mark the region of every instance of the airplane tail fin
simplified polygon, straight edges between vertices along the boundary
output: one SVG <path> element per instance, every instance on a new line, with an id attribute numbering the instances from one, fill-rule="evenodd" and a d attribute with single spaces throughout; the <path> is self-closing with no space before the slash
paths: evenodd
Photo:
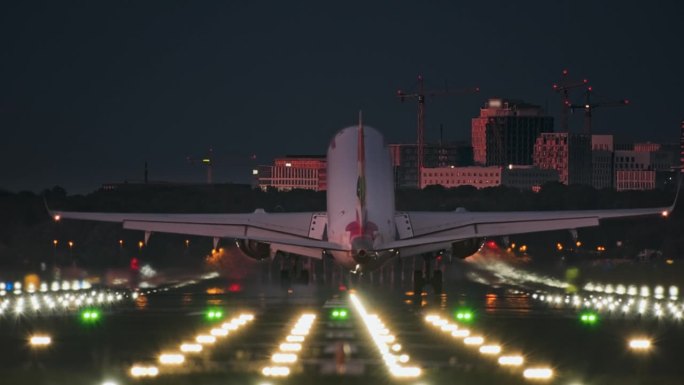
<path id="1" fill-rule="evenodd" d="M 357 176 L 357 201 L 358 205 L 357 212 L 359 224 L 363 227 L 365 227 L 366 198 L 365 196 L 366 190 L 365 167 L 365 140 L 362 115 L 362 111 L 359 111 L 358 137 L 357 142 Z"/>

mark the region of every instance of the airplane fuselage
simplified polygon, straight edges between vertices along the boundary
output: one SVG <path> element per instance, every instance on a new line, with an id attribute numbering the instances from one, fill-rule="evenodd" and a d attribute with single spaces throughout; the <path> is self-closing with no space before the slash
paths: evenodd
<path id="1" fill-rule="evenodd" d="M 390 153 L 382 135 L 373 128 L 348 127 L 336 134 L 329 144 L 327 155 L 327 241 L 348 247 L 351 251 L 331 251 L 337 263 L 351 269 L 371 269 L 392 257 L 394 253 L 388 251 L 382 252 L 375 251 L 384 243 L 395 240 L 396 230 L 394 219 L 395 209 L 393 178 Z"/>

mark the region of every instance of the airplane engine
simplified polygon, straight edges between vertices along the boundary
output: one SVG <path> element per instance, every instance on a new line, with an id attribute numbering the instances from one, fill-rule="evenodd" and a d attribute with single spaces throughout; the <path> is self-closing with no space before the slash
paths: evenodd
<path id="1" fill-rule="evenodd" d="M 479 250 L 482 245 L 484 240 L 481 238 L 472 238 L 466 240 L 453 243 L 452 242 L 451 251 L 452 258 L 464 259 L 472 255 Z"/>
<path id="2" fill-rule="evenodd" d="M 263 260 L 271 257 L 271 248 L 269 244 L 261 242 L 250 240 L 237 240 L 236 245 L 243 255 L 256 260 Z"/>

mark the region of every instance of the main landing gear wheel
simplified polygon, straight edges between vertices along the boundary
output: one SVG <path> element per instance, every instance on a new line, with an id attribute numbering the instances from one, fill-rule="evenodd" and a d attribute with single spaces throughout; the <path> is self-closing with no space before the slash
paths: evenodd
<path id="1" fill-rule="evenodd" d="M 436 270 L 433 272 L 433 276 L 431 280 L 434 291 L 435 294 L 438 295 L 442 294 L 443 290 L 443 278 L 442 271 L 440 270 Z"/>

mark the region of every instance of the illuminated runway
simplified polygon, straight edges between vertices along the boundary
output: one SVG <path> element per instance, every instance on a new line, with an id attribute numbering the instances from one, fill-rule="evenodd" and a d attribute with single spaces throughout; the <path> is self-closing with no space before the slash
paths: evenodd
<path id="1" fill-rule="evenodd" d="M 0 317 L 0 367 L 7 384 L 124 384 L 143 383 L 166 384 L 296 384 L 345 383 L 416 384 L 610 384 L 681 383 L 684 370 L 678 359 L 684 345 L 684 326 L 671 309 L 668 316 L 655 317 L 653 300 L 648 304 L 652 316 L 628 317 L 607 310 L 611 302 L 606 301 L 604 309 L 595 309 L 600 293 L 585 291 L 575 297 L 554 289 L 526 291 L 510 286 L 494 288 L 466 281 L 454 282 L 442 296 L 425 293 L 419 297 L 403 288 L 368 281 L 357 286 L 352 294 L 336 285 L 296 287 L 291 293 L 274 286 L 258 284 L 237 285 L 218 278 L 200 283 L 145 291 L 135 298 L 131 293 L 111 293 L 111 303 L 107 303 L 107 293 L 63 292 L 60 298 L 82 298 L 83 307 L 68 306 L 69 311 L 30 310 L 32 296 L 24 294 L 22 313 L 16 311 L 19 297 L 8 294 L 3 298 L 9 303 Z M 664 298 L 663 310 L 683 305 L 680 299 Z M 631 304 L 637 311 L 639 296 Z M 625 290 L 623 304 L 629 300 Z"/>

